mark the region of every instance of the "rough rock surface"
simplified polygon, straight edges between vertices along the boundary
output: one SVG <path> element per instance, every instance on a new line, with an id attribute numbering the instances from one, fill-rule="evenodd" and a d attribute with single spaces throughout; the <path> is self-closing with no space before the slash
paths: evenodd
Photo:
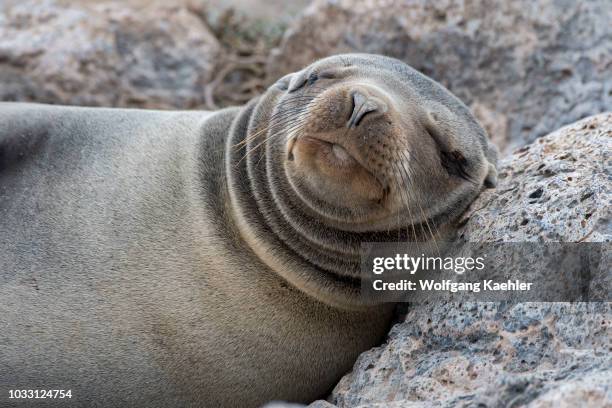
<path id="1" fill-rule="evenodd" d="M 51 0 L 38 1 L 28 0 L 0 5 L 0 101 L 31 101 L 79 105 L 185 109 L 203 105 L 203 87 L 210 79 L 220 49 L 217 41 L 200 19 L 185 7 L 160 5 L 135 7 L 117 2 L 106 3 L 86 2 L 81 6 L 62 3 Z"/>
<path id="2" fill-rule="evenodd" d="M 612 402 L 612 376 L 610 369 L 609 341 L 612 309 L 609 303 L 583 304 L 544 303 L 540 304 L 526 303 L 509 306 L 493 303 L 457 304 L 453 303 L 412 306 L 406 317 L 406 322 L 393 327 L 386 344 L 361 355 L 352 373 L 344 377 L 335 389 L 330 399 L 339 407 L 379 406 L 386 407 L 472 406 L 476 407 L 537 406 L 571 407 L 582 406 L 601 407 Z M 574 402 L 566 399 L 567 394 L 575 397 Z M 583 404 L 575 404 L 577 398 Z"/>
<path id="3" fill-rule="evenodd" d="M 612 24 L 612 8 L 607 0 L 580 2 L 568 0 L 515 1 L 495 0 L 446 0 L 433 2 L 425 0 L 320 0 L 315 2 L 286 33 L 280 48 L 273 53 L 268 64 L 271 79 L 296 70 L 318 58 L 342 52 L 364 52 L 384 54 L 398 58 L 442 83 L 470 107 L 502 150 L 509 151 L 561 127 L 589 115 L 612 110 Z"/>
<path id="4" fill-rule="evenodd" d="M 515 151 L 501 162 L 498 171 L 498 185 L 496 189 L 485 190 L 464 216 L 465 225 L 461 233 L 465 239 L 472 242 L 493 241 L 516 242 L 544 241 L 563 242 L 608 242 L 612 240 L 612 182 L 612 113 L 606 113 L 584 119 L 557 131 Z"/>
<path id="5" fill-rule="evenodd" d="M 386 343 L 362 354 L 351 372 L 342 379 L 327 400 L 338 407 L 420 407 L 597 407 L 612 406 L 612 303 L 455 303 L 433 302 L 408 305 L 405 320 L 392 328 Z M 561 129 L 516 152 L 501 163 L 498 188 L 483 193 L 467 212 L 460 232 L 468 241 L 571 241 L 610 242 L 612 238 L 611 180 L 612 174 L 612 113 L 593 116 Z M 605 279 L 609 288 L 612 271 L 608 268 Z M 311 407 L 324 406 L 320 400 Z"/>

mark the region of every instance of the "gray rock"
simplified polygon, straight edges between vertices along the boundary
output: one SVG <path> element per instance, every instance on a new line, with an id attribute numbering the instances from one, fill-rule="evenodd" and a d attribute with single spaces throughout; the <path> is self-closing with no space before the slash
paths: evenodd
<path id="1" fill-rule="evenodd" d="M 361 355 L 352 372 L 341 380 L 330 398 L 338 407 L 387 406 L 429 407 L 482 406 L 489 407 L 526 405 L 544 406 L 547 401 L 553 400 L 552 406 L 578 406 L 569 402 L 565 405 L 564 394 L 582 393 L 591 395 L 593 408 L 612 402 L 612 375 L 610 371 L 609 340 L 612 306 L 606 303 L 585 304 L 544 303 L 540 304 L 529 303 L 506 306 L 496 303 L 475 303 L 467 304 L 437 303 L 410 307 L 405 322 L 393 327 L 386 344 Z M 597 381 L 587 381 L 591 377 Z"/>
<path id="2" fill-rule="evenodd" d="M 612 24 L 612 8 L 607 0 L 594 0 L 583 2 L 564 0 L 475 1 L 447 0 L 433 2 L 425 0 L 320 0 L 315 2 L 287 32 L 281 46 L 272 54 L 268 65 L 271 79 L 299 69 L 317 58 L 344 52 L 364 52 L 384 54 L 398 58 L 442 83 L 470 107 L 497 144 L 505 151 L 521 146 L 562 126 L 596 113 L 612 110 Z"/>
<path id="3" fill-rule="evenodd" d="M 610 205 L 612 194 L 612 160 L 611 156 L 612 126 L 612 114 L 607 113 L 588 118 L 560 129 L 555 132 L 513 152 L 511 156 L 501 161 L 498 174 L 499 182 L 497 188 L 484 191 L 465 214 L 463 222 L 467 224 L 461 231 L 461 236 L 471 242 L 493 241 L 516 242 L 546 241 L 561 242 L 608 242 L 612 240 L 612 209 Z"/>
<path id="4" fill-rule="evenodd" d="M 610 347 L 612 303 L 455 303 L 434 302 L 409 305 L 404 322 L 393 327 L 386 343 L 361 355 L 350 373 L 339 382 L 328 400 L 340 407 L 499 407 L 503 406 L 556 407 L 599 407 L 612 405 L 612 356 Z M 460 235 L 472 242 L 499 241 L 570 241 L 611 242 L 611 199 L 610 182 L 612 167 L 610 151 L 612 136 L 612 114 L 608 113 L 588 118 L 559 130 L 516 152 L 501 163 L 498 189 L 484 192 L 468 211 Z M 609 261 L 601 279 L 609 292 L 611 271 Z"/>
<path id="5" fill-rule="evenodd" d="M 70 4 L 47 0 L 41 1 L 28 0 L 0 5 L 0 101 L 30 101 L 79 105 L 185 109 L 202 106 L 204 102 L 203 85 L 209 82 L 213 72 L 215 59 L 219 56 L 220 48 L 217 41 L 198 17 L 183 6 L 131 6 L 118 2 Z"/>

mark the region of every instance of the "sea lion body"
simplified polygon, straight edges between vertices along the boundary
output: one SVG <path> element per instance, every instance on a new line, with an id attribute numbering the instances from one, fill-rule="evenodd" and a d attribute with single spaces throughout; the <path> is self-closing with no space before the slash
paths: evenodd
<path id="1" fill-rule="evenodd" d="M 10 390 L 71 389 L 73 406 L 212 407 L 255 407 L 272 400 L 307 402 L 324 396 L 364 351 L 382 341 L 392 317 L 393 304 L 377 304 L 360 296 L 360 243 L 400 240 L 434 241 L 452 228 L 452 223 L 486 185 L 495 184 L 495 151 L 466 107 L 441 86 L 397 60 L 368 54 L 329 57 L 282 79 L 245 106 L 214 112 L 173 112 L 61 107 L 27 104 L 0 104 L 0 396 L 5 399 Z M 62 406 L 63 400 L 43 399 L 37 405 Z M 23 401 L 4 399 L 0 405 L 18 405 Z"/>
<path id="2" fill-rule="evenodd" d="M 363 312 L 344 311 L 324 305 L 286 284 L 243 245 L 227 213 L 223 154 L 225 137 L 237 108 L 216 113 L 172 112 L 58 107 L 0 103 L 0 145 L 2 149 L 0 177 L 0 272 L 0 319 L 3 329 L 0 338 L 0 382 L 3 407 L 10 389 L 72 389 L 72 403 L 81 406 L 234 406 L 257 406 L 272 398 L 300 401 L 326 392 L 338 377 L 349 369 L 359 353 L 382 339 L 389 318 L 388 306 Z M 44 400 L 48 404 L 62 405 L 64 401 Z"/>

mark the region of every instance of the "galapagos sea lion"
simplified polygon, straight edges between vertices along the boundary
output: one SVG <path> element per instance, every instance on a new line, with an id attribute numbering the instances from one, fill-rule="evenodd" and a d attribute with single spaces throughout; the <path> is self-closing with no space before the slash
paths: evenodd
<path id="1" fill-rule="evenodd" d="M 362 352 L 383 340 L 392 315 L 392 304 L 368 304 L 359 295 L 359 246 L 363 241 L 425 240 L 452 230 L 452 224 L 484 186 L 495 184 L 495 150 L 467 108 L 443 87 L 399 61 L 381 56 L 355 54 L 330 57 L 283 78 L 245 106 L 212 112 L 171 112 L 50 106 L 31 104 L 0 104 L 0 366 L 0 392 L 3 406 L 24 402 L 8 399 L 9 390 L 48 389 L 71 390 L 71 406 L 213 407 L 254 407 L 271 400 L 307 402 L 325 395 Z M 63 399 L 37 399 L 37 406 L 64 405 Z"/>

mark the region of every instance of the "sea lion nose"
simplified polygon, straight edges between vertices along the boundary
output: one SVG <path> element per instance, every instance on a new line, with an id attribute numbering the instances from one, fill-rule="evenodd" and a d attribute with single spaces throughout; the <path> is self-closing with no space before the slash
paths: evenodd
<path id="1" fill-rule="evenodd" d="M 378 98 L 370 95 L 364 92 L 355 90 L 351 93 L 352 97 L 352 104 L 353 108 L 349 119 L 347 123 L 347 127 L 357 127 L 361 121 L 367 114 L 379 112 L 382 113 L 386 112 L 387 106 L 385 102 Z"/>

